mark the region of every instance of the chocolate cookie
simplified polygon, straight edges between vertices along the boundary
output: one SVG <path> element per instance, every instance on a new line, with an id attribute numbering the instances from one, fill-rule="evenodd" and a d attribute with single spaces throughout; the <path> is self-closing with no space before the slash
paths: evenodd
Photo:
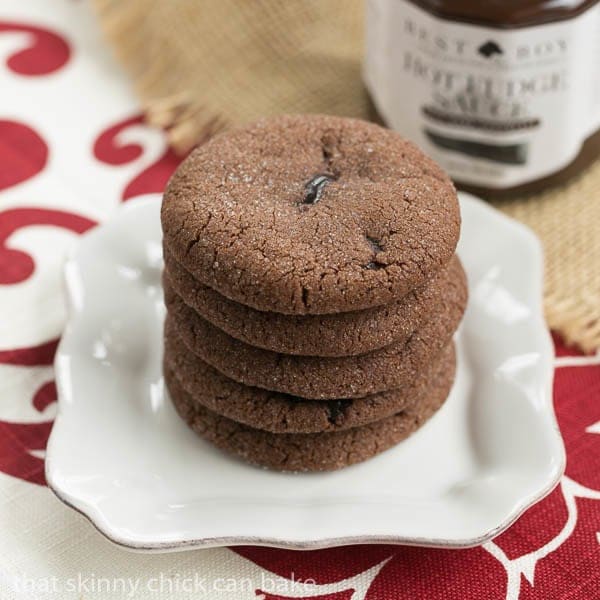
<path id="1" fill-rule="evenodd" d="M 444 300 L 435 316 L 411 336 L 406 344 L 394 344 L 367 354 L 345 357 L 290 356 L 256 348 L 231 337 L 202 318 L 176 295 L 166 299 L 168 313 L 165 325 L 165 336 L 170 336 L 171 329 L 177 332 L 190 351 L 228 377 L 244 384 L 312 399 L 356 398 L 409 385 L 427 365 L 431 364 L 449 342 L 460 321 L 466 304 L 467 292 L 463 281 L 453 281 L 448 287 Z"/>
<path id="2" fill-rule="evenodd" d="M 221 449 L 238 456 L 247 462 L 283 471 L 325 471 L 338 469 L 367 459 L 388 449 L 407 437 L 421 426 L 445 402 L 447 390 L 442 386 L 434 386 L 430 394 L 394 415 L 365 426 L 327 433 L 294 434 L 290 433 L 277 434 L 249 427 L 217 414 L 195 402 L 174 377 L 167 384 L 172 401 L 179 414 L 195 432 Z"/>
<path id="3" fill-rule="evenodd" d="M 423 284 L 450 260 L 459 238 L 460 217 L 455 188 L 444 172 L 415 146 L 392 131 L 363 121 L 330 116 L 305 115 L 276 117 L 219 135 L 195 150 L 176 171 L 165 192 L 161 216 L 166 254 L 172 254 L 195 278 L 232 300 L 260 310 L 292 314 L 318 314 L 353 311 L 392 303 Z"/>
<path id="4" fill-rule="evenodd" d="M 164 374 L 168 384 L 173 378 L 190 396 L 194 402 L 220 415 L 255 428 L 276 433 L 306 433 L 341 430 L 364 425 L 392 415 L 438 391 L 447 395 L 454 378 L 455 368 L 455 356 L 454 345 L 450 344 L 438 361 L 422 371 L 415 380 L 401 390 L 394 390 L 356 399 L 320 400 L 310 400 L 240 384 L 226 377 L 190 353 L 184 343 L 174 334 L 165 339 Z"/>
<path id="5" fill-rule="evenodd" d="M 436 311 L 451 280 L 466 279 L 458 257 L 453 257 L 449 267 L 443 269 L 430 281 L 400 300 L 389 305 L 358 311 L 325 315 L 285 315 L 278 313 L 259 311 L 230 300 L 194 279 L 172 256 L 166 254 L 163 284 L 167 298 L 176 293 L 204 318 L 233 337 L 254 346 L 273 351 L 287 354 L 321 356 L 345 356 L 361 354 L 386 346 L 394 342 L 402 343 Z"/>

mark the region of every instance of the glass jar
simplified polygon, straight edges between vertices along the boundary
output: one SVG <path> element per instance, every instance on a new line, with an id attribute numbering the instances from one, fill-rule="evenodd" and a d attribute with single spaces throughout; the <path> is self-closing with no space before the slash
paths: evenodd
<path id="1" fill-rule="evenodd" d="M 565 181 L 600 155 L 600 2 L 595 0 L 391 0 L 369 0 L 367 6 L 367 41 L 364 78 L 377 111 L 385 123 L 415 142 L 447 171 L 460 187 L 488 196 L 535 192 L 546 186 Z"/>

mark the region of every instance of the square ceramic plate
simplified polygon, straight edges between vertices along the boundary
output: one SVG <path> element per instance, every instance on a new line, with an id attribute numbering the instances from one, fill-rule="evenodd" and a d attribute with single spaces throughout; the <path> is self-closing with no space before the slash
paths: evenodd
<path id="1" fill-rule="evenodd" d="M 457 338 L 459 357 L 457 379 L 447 403 L 422 429 L 400 445 L 367 462 L 337 472 L 320 474 L 284 474 L 255 468 L 222 453 L 192 433 L 178 417 L 165 395 L 161 371 L 163 306 L 160 274 L 162 266 L 158 195 L 128 203 L 108 222 L 86 235 L 65 267 L 71 314 L 55 360 L 60 406 L 47 451 L 46 474 L 50 486 L 61 500 L 82 513 L 113 542 L 138 550 L 169 550 L 207 546 L 251 544 L 298 548 L 381 542 L 453 547 L 476 545 L 496 535 L 556 485 L 564 468 L 564 451 L 553 413 L 551 392 L 553 348 L 541 313 L 542 260 L 539 242 L 529 230 L 469 195 L 461 195 L 463 227 L 459 250 L 471 285 L 469 306 Z"/>

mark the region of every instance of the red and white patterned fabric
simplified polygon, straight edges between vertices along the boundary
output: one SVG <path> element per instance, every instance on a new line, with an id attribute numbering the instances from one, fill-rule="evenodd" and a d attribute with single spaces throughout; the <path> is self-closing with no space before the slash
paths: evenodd
<path id="1" fill-rule="evenodd" d="M 317 598 L 322 600 L 449 599 L 591 600 L 600 598 L 600 356 L 584 358 L 556 343 L 555 405 L 568 454 L 567 472 L 557 490 L 525 513 L 508 531 L 479 548 L 456 551 L 374 545 L 305 552 L 260 548 L 228 548 L 161 555 L 133 554 L 111 545 L 82 517 L 61 504 L 44 485 L 44 450 L 57 406 L 51 361 L 66 317 L 60 270 L 64 255 L 77 236 L 108 217 L 119 202 L 162 189 L 178 160 L 166 147 L 162 133 L 144 125 L 128 83 L 102 41 L 89 6 L 79 0 L 3 0 L 0 9 L 0 599 L 86 598 L 267 598 Z"/>

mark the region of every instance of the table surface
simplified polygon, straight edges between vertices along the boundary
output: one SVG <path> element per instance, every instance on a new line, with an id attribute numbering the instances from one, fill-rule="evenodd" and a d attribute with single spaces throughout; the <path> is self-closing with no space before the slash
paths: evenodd
<path id="1" fill-rule="evenodd" d="M 600 598 L 600 355 L 587 358 L 556 343 L 555 406 L 568 457 L 566 473 L 557 489 L 521 517 L 507 532 L 478 548 L 456 551 L 375 545 L 303 552 L 261 548 L 227 548 L 160 555 L 133 554 L 111 545 L 82 517 L 61 504 L 44 485 L 44 451 L 57 405 L 51 361 L 66 317 L 60 269 L 66 252 L 79 235 L 108 217 L 118 204 L 145 193 L 161 191 L 179 159 L 167 148 L 161 132 L 145 126 L 130 86 L 102 39 L 88 4 L 74 0 L 5 0 L 0 8 L 0 451 L 0 598 L 158 598 L 168 594 L 170 598 L 319 598 L 323 600 L 396 599 L 554 599 L 587 600 Z"/>

